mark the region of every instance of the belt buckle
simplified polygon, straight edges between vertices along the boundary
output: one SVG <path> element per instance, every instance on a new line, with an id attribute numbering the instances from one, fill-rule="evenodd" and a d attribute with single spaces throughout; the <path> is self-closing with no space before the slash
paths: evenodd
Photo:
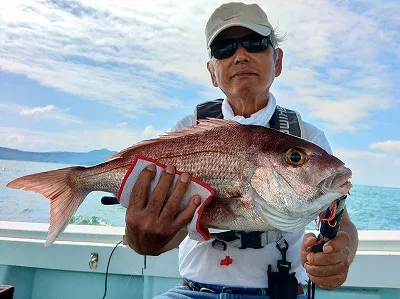
<path id="1" fill-rule="evenodd" d="M 217 293 L 213 290 L 208 288 L 203 287 L 201 288 L 200 288 L 199 292 L 212 293 L 216 294 Z"/>
<path id="2" fill-rule="evenodd" d="M 261 231 L 253 231 L 249 232 L 241 231 L 237 231 L 237 233 L 240 237 L 241 243 L 242 244 L 240 248 L 241 249 L 251 248 L 256 249 L 262 248 L 266 245 L 265 239 L 266 233 Z M 264 236 L 264 238 L 261 237 Z"/>

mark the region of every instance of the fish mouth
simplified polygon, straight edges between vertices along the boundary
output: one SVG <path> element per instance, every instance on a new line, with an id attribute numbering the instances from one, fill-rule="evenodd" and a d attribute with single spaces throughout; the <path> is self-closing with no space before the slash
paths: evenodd
<path id="1" fill-rule="evenodd" d="M 335 192 L 337 192 L 343 195 L 349 194 L 348 193 L 352 186 L 350 179 L 352 175 L 352 171 L 348 168 L 347 167 L 343 167 L 338 171 L 337 172 L 321 181 L 318 186 L 322 193 L 325 194 Z"/>

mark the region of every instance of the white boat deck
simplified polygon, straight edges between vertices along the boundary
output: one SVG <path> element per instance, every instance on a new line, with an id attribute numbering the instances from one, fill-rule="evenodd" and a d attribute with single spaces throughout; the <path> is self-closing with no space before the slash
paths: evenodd
<path id="1" fill-rule="evenodd" d="M 87 226 L 70 225 L 56 243 L 46 249 L 43 245 L 47 234 L 48 224 L 8 222 L 0 221 L 0 284 L 11 284 L 15 286 L 15 299 L 80 298 L 102 298 L 104 290 L 104 282 L 108 259 L 113 248 L 121 240 L 124 233 L 124 227 Z M 379 299 L 400 298 L 400 231 L 359 231 L 360 240 L 359 249 L 346 282 L 340 289 L 333 291 L 317 291 L 317 298 L 374 298 Z M 151 298 L 180 282 L 177 263 L 177 250 L 173 250 L 158 257 L 145 257 L 137 254 L 128 247 L 121 244 L 114 252 L 109 269 L 109 273 L 107 298 Z M 92 253 L 98 253 L 98 267 L 92 271 L 89 267 L 89 260 Z"/>

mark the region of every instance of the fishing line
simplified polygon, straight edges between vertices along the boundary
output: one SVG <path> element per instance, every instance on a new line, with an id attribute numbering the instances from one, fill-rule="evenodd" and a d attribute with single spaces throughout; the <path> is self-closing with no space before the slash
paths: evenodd
<path id="1" fill-rule="evenodd" d="M 103 299 L 105 299 L 107 292 L 107 287 L 108 275 L 109 267 L 111 259 L 112 256 L 114 252 L 118 246 L 119 245 L 122 243 L 122 240 L 116 244 L 111 253 L 109 257 L 109 259 L 107 265 L 105 277 L 105 281 L 104 294 L 102 298 Z"/>

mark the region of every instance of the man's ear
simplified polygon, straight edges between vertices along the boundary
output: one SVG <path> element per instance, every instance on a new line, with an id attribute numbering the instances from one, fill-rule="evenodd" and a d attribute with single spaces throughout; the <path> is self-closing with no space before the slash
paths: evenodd
<path id="1" fill-rule="evenodd" d="M 218 85 L 215 74 L 213 62 L 211 60 L 207 62 L 207 68 L 210 74 L 211 80 L 214 87 L 218 87 Z"/>
<path id="2" fill-rule="evenodd" d="M 281 48 L 277 48 L 276 50 L 275 48 L 276 53 L 275 64 L 275 77 L 279 77 L 282 71 L 283 63 L 283 55 L 284 57 L 283 50 Z"/>

